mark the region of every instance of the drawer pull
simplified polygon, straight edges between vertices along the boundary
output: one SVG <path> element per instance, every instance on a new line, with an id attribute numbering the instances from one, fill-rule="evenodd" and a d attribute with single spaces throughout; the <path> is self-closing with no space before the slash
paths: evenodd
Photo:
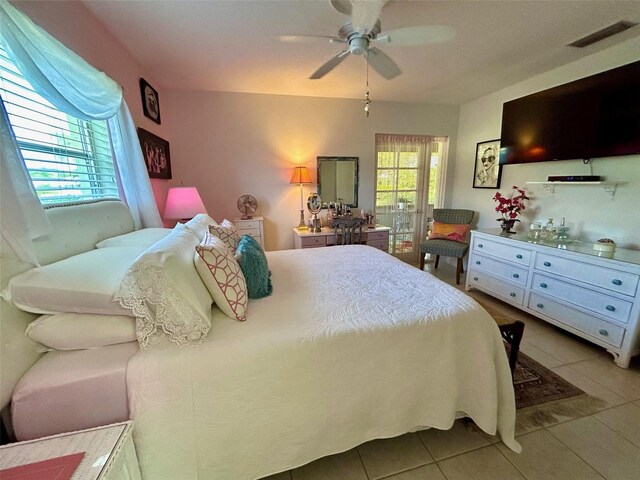
<path id="1" fill-rule="evenodd" d="M 543 282 L 544 283 L 540 283 L 540 287 L 543 288 L 547 288 L 548 286 L 547 284 Z"/>
<path id="2" fill-rule="evenodd" d="M 478 281 L 478 277 L 473 277 L 473 279 L 474 281 Z"/>
<path id="3" fill-rule="evenodd" d="M 516 293 L 512 292 L 510 294 L 511 297 L 516 297 Z"/>
<path id="4" fill-rule="evenodd" d="M 607 308 L 605 309 L 611 312 L 615 311 L 617 309 L 612 305 L 608 305 L 604 308 Z"/>
<path id="5" fill-rule="evenodd" d="M 514 279 L 515 277 L 516 279 L 519 278 L 519 274 L 518 273 L 515 273 L 512 275 Z"/>
<path id="6" fill-rule="evenodd" d="M 549 267 L 551 266 L 551 263 L 547 261 L 546 260 L 543 264 L 544 266 Z"/>
<path id="7" fill-rule="evenodd" d="M 516 257 L 517 259 L 521 259 L 524 257 L 520 254 L 517 254 Z"/>
<path id="8" fill-rule="evenodd" d="M 478 248 L 483 248 L 483 244 L 478 244 Z"/>
<path id="9" fill-rule="evenodd" d="M 475 263 L 478 265 L 482 264 L 481 263 L 481 261 L 476 261 Z"/>
<path id="10" fill-rule="evenodd" d="M 599 335 L 600 334 L 604 336 L 608 336 L 608 331 L 604 329 L 600 329 L 599 331 Z"/>
<path id="11" fill-rule="evenodd" d="M 618 279 L 616 279 L 612 280 L 612 282 L 613 284 L 618 286 L 622 285 L 622 281 Z"/>
<path id="12" fill-rule="evenodd" d="M 544 306 L 542 303 L 538 303 L 537 306 L 537 307 L 541 309 L 545 307 Z"/>

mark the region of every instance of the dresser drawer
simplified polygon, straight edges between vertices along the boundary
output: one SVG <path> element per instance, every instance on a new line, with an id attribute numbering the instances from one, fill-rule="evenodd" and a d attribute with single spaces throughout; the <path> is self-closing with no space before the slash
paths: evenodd
<path id="1" fill-rule="evenodd" d="M 368 240 L 366 243 L 366 245 L 379 249 L 383 251 L 388 252 L 388 239 L 385 239 L 381 240 L 372 240 L 374 241 Z"/>
<path id="2" fill-rule="evenodd" d="M 501 281 L 488 275 L 483 272 L 474 269 L 470 269 L 468 273 L 469 278 L 469 282 L 472 286 L 476 286 L 488 290 L 494 294 L 509 300 L 511 302 L 521 305 L 523 304 L 525 290 L 516 286 Z"/>
<path id="3" fill-rule="evenodd" d="M 632 308 L 632 304 L 626 301 L 615 298 L 605 294 L 590 290 L 556 279 L 535 273 L 533 277 L 532 285 L 532 289 L 593 311 L 594 312 L 622 323 L 627 323 Z"/>
<path id="4" fill-rule="evenodd" d="M 473 244 L 473 250 L 478 253 L 494 256 L 499 258 L 526 266 L 530 265 L 532 253 L 530 250 L 523 249 L 516 246 L 509 245 L 479 237 L 474 237 Z"/>
<path id="5" fill-rule="evenodd" d="M 631 296 L 635 296 L 636 291 L 639 279 L 638 275 L 595 265 L 581 262 L 570 259 L 542 253 L 537 254 L 535 264 L 535 268 L 538 270 L 555 274 L 600 287 L 623 294 Z"/>
<path id="6" fill-rule="evenodd" d="M 302 248 L 304 248 L 326 246 L 326 236 L 315 236 L 311 237 L 301 237 L 301 244 Z"/>
<path id="7" fill-rule="evenodd" d="M 367 242 L 368 245 L 370 241 L 386 240 L 387 242 L 389 237 L 389 232 L 387 231 L 375 232 L 367 232 L 366 234 Z M 363 232 L 365 231 L 364 229 Z"/>
<path id="8" fill-rule="evenodd" d="M 625 333 L 625 329 L 596 318 L 555 301 L 549 298 L 536 293 L 532 293 L 529 300 L 529 308 L 535 311 L 566 324 L 615 347 L 620 347 Z"/>
<path id="9" fill-rule="evenodd" d="M 249 235 L 253 237 L 260 237 L 260 230 L 258 229 L 244 229 L 244 228 L 238 230 L 238 234 L 242 236 L 243 235 Z"/>
<path id="10" fill-rule="evenodd" d="M 469 267 L 478 270 L 483 270 L 492 275 L 500 277 L 523 286 L 527 285 L 528 273 L 528 269 L 523 268 L 480 255 L 474 254 L 470 260 Z"/>
<path id="11" fill-rule="evenodd" d="M 235 223 L 236 227 L 239 229 L 245 230 L 250 229 L 258 229 L 259 231 L 260 226 L 260 222 L 257 220 L 236 220 Z"/>

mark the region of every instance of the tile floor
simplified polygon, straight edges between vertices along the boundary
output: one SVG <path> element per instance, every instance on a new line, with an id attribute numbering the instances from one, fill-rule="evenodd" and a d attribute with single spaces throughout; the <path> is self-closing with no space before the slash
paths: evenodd
<path id="1" fill-rule="evenodd" d="M 471 295 L 494 305 L 526 323 L 521 351 L 591 395 L 602 400 L 598 413 L 578 418 L 560 420 L 555 423 L 520 433 L 517 437 L 523 448 L 522 454 L 516 454 L 504 446 L 497 438 L 486 435 L 467 422 L 458 421 L 450 431 L 428 430 L 388 439 L 370 441 L 344 453 L 323 458 L 291 471 L 272 476 L 267 480 L 468 480 L 508 480 L 512 479 L 545 480 L 588 480 L 592 479 L 623 480 L 640 480 L 640 358 L 636 357 L 627 371 L 619 368 L 612 362 L 612 356 L 603 350 L 477 291 L 471 291 Z M 446 263 L 436 270 L 428 263 L 426 269 L 448 283 L 455 284 L 455 269 Z"/>

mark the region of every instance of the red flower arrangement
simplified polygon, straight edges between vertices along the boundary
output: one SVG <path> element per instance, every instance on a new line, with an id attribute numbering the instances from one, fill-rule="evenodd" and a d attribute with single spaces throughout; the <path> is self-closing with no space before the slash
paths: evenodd
<path id="1" fill-rule="evenodd" d="M 525 190 L 521 189 L 516 186 L 512 186 L 513 190 L 509 197 L 505 197 L 499 192 L 495 193 L 493 200 L 499 203 L 495 208 L 495 211 L 501 213 L 503 217 L 496 219 L 500 221 L 521 221 L 516 218 L 521 211 L 525 209 L 525 200 L 530 200 L 526 195 Z"/>

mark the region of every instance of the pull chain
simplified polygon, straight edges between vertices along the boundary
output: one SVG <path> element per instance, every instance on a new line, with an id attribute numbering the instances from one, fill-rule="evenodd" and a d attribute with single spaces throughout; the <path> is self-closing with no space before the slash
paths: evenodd
<path id="1" fill-rule="evenodd" d="M 364 110 L 367 118 L 369 117 L 370 111 L 370 107 L 371 101 L 369 95 L 369 84 L 368 80 L 369 62 L 369 51 L 367 48 L 367 51 L 366 56 L 367 54 L 366 63 L 366 84 L 365 97 L 364 104 L 365 102 Z"/>

